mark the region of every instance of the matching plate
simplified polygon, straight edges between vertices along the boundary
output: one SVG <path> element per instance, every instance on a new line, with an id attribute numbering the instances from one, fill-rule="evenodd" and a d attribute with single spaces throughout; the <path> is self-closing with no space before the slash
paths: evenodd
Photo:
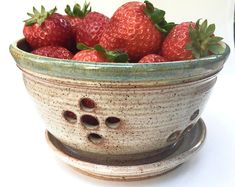
<path id="1" fill-rule="evenodd" d="M 100 163 L 90 162 L 81 157 L 79 159 L 79 152 L 72 151 L 68 146 L 64 145 L 57 139 L 53 135 L 46 131 L 46 139 L 48 144 L 59 158 L 60 159 L 67 164 L 71 166 L 81 173 L 98 178 L 109 180 L 139 180 L 163 174 L 175 168 L 183 163 L 192 157 L 199 149 L 203 145 L 206 135 L 206 128 L 205 124 L 201 118 L 198 121 L 190 131 L 186 132 L 183 138 L 180 143 L 177 147 L 175 151 L 169 155 L 155 161 L 149 163 L 145 163 L 140 160 L 139 163 L 123 165 L 111 165 L 108 163 Z"/>

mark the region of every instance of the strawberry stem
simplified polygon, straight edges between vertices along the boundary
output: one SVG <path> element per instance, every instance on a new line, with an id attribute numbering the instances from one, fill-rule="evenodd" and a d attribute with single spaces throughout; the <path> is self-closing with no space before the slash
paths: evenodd
<path id="1" fill-rule="evenodd" d="M 153 4 L 146 0 L 143 2 L 147 5 L 146 6 L 144 10 L 145 14 L 151 19 L 157 29 L 164 34 L 167 35 L 171 29 L 175 26 L 175 24 L 174 22 L 170 22 L 168 23 L 165 19 L 165 11 L 158 9 L 153 6 Z"/>
<path id="2" fill-rule="evenodd" d="M 54 9 L 53 9 L 47 12 L 48 11 L 46 11 L 44 6 L 41 6 L 41 12 L 39 12 L 34 6 L 33 9 L 33 15 L 32 13 L 28 13 L 26 14 L 32 18 L 30 18 L 24 21 L 26 25 L 26 26 L 30 26 L 36 23 L 38 23 L 40 25 L 51 15 L 55 13 L 57 10 L 56 6 Z"/>

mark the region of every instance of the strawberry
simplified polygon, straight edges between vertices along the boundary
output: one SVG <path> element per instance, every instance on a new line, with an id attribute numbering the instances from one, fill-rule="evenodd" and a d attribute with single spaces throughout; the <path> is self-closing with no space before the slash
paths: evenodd
<path id="1" fill-rule="evenodd" d="M 214 23 L 208 26 L 206 19 L 201 25 L 199 19 L 196 23 L 190 22 L 184 22 L 174 27 L 168 35 L 164 41 L 162 47 L 161 51 L 163 56 L 171 61 L 186 60 L 203 57 L 207 56 L 212 53 L 213 54 L 221 54 L 224 52 L 224 48 L 218 43 L 224 38 L 214 36 L 215 27 Z"/>
<path id="2" fill-rule="evenodd" d="M 149 2 L 145 0 L 145 3 L 139 2 L 129 2 L 119 7 L 112 17 L 100 40 L 100 45 L 107 49 L 112 50 L 121 50 L 126 52 L 129 56 L 132 61 L 138 61 L 142 57 L 148 54 L 156 53 L 160 48 L 161 43 L 164 35 L 174 26 L 174 23 L 167 23 L 164 18 L 165 12 L 162 10 L 156 8 Z"/>
<path id="3" fill-rule="evenodd" d="M 81 8 L 79 4 L 75 4 L 75 5 L 73 9 L 73 12 L 68 4 L 65 10 L 67 14 L 66 18 L 68 19 L 72 27 L 76 42 L 79 43 L 83 43 L 87 45 L 88 46 L 92 47 L 96 44 L 98 44 L 105 27 L 107 24 L 109 20 L 109 18 L 102 14 L 97 12 L 91 12 L 91 10 L 90 3 L 85 3 L 82 9 Z"/>
<path id="4" fill-rule="evenodd" d="M 77 52 L 72 59 L 73 60 L 79 61 L 82 62 L 127 62 L 128 60 L 128 55 L 124 53 L 116 51 L 110 51 L 105 49 L 101 46 L 99 45 L 95 45 L 94 48 L 89 47 L 84 44 L 80 43 L 76 47 L 82 51 Z"/>
<path id="5" fill-rule="evenodd" d="M 83 43 L 87 45 L 88 46 L 92 47 L 96 44 L 98 44 L 101 37 L 106 26 L 109 21 L 109 18 L 106 16 L 100 13 L 96 12 L 90 12 L 80 23 L 76 28 L 76 42 L 79 43 Z"/>
<path id="6" fill-rule="evenodd" d="M 155 54 L 150 54 L 145 56 L 138 62 L 141 63 L 146 63 L 161 62 L 165 62 L 168 60 L 163 57 L 159 55 Z"/>
<path id="7" fill-rule="evenodd" d="M 73 10 L 71 10 L 71 8 L 68 4 L 65 9 L 65 13 L 68 15 L 64 17 L 70 22 L 74 35 L 76 35 L 76 30 L 77 26 L 79 26 L 82 21 L 86 16 L 87 14 L 91 12 L 91 10 L 90 3 L 85 2 L 82 9 L 81 10 L 81 6 L 79 4 L 75 4 L 73 8 Z"/>
<path id="8" fill-rule="evenodd" d="M 65 48 L 57 46 L 45 46 L 47 47 L 42 47 L 32 51 L 33 54 L 49 57 L 63 59 L 72 59 L 73 55 L 70 51 Z"/>
<path id="9" fill-rule="evenodd" d="M 108 62 L 108 60 L 100 53 L 95 50 L 89 49 L 85 49 L 87 50 L 83 50 L 75 54 L 73 58 L 71 59 L 74 60 L 82 62 Z"/>
<path id="10" fill-rule="evenodd" d="M 189 43 L 191 39 L 190 40 L 189 31 L 189 27 L 190 25 L 195 28 L 195 23 L 191 22 L 184 22 L 180 24 L 175 26 L 168 35 L 165 39 L 163 43 L 161 53 L 162 51 L 162 55 L 172 61 L 177 60 L 183 60 L 192 59 L 193 57 L 192 51 L 187 50 L 186 47 L 187 43 Z"/>
<path id="11" fill-rule="evenodd" d="M 28 13 L 28 15 L 32 17 L 31 18 L 25 21 L 25 25 L 23 31 L 26 40 L 33 49 L 36 49 L 40 47 L 46 46 L 53 45 L 57 46 L 70 47 L 72 38 L 72 30 L 71 26 L 67 20 L 61 15 L 56 13 L 56 7 L 47 13 L 45 9 L 42 5 L 40 13 L 38 10 L 33 7 L 33 10 L 34 14 Z"/>

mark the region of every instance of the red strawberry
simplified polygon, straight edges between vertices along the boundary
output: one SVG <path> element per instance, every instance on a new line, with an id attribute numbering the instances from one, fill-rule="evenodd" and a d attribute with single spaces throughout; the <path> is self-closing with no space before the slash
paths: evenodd
<path id="1" fill-rule="evenodd" d="M 57 46 L 45 46 L 47 47 L 42 47 L 37 49 L 31 52 L 34 54 L 55 58 L 64 59 L 72 59 L 73 55 L 70 51 L 65 48 Z"/>
<path id="2" fill-rule="evenodd" d="M 25 25 L 23 31 L 26 40 L 34 50 L 40 47 L 46 46 L 53 45 L 57 46 L 70 47 L 72 38 L 72 31 L 71 26 L 69 23 L 62 15 L 55 13 L 56 9 L 56 8 L 48 12 L 46 12 L 44 7 L 42 5 L 41 9 L 41 13 L 39 12 L 34 8 L 33 9 L 34 14 L 29 13 L 27 14 L 31 16 L 31 18 L 25 21 Z"/>
<path id="3" fill-rule="evenodd" d="M 164 41 L 162 47 L 162 55 L 172 61 L 177 60 L 183 60 L 192 59 L 193 57 L 192 51 L 186 49 L 186 45 L 191 41 L 189 34 L 189 26 L 195 27 L 195 23 L 191 22 L 184 22 L 180 24 L 175 26 L 168 35 Z"/>
<path id="4" fill-rule="evenodd" d="M 172 61 L 185 60 L 196 58 L 204 57 L 210 54 L 221 54 L 224 50 L 219 43 L 223 38 L 214 36 L 215 26 L 214 24 L 207 26 L 207 19 L 201 25 L 199 19 L 196 23 L 190 22 L 185 22 L 178 25 L 173 28 L 164 41 L 162 47 L 162 55 L 166 58 Z"/>
<path id="5" fill-rule="evenodd" d="M 138 62 L 141 63 L 146 63 L 161 62 L 165 62 L 168 60 L 163 57 L 159 55 L 155 54 L 150 54 L 145 56 Z"/>
<path id="6" fill-rule="evenodd" d="M 97 12 L 91 12 L 77 25 L 76 32 L 76 42 L 79 43 L 83 43 L 87 45 L 88 46 L 92 47 L 97 44 L 98 44 L 101 37 L 106 26 L 109 21 L 109 18 L 104 15 Z"/>
<path id="7" fill-rule="evenodd" d="M 101 38 L 100 43 L 104 48 L 111 50 L 116 50 L 118 49 L 124 51 L 129 55 L 130 59 L 134 61 L 138 61 L 142 57 L 148 54 L 155 53 L 159 50 L 162 40 L 163 36 L 162 32 L 167 33 L 170 28 L 175 25 L 172 23 L 167 23 L 164 18 L 165 12 L 159 9 L 154 8 L 151 2 L 145 1 L 145 3 L 139 2 L 129 2 L 123 5 L 115 12 L 105 30 Z"/>
<path id="8" fill-rule="evenodd" d="M 102 54 L 95 50 L 89 49 L 85 50 L 83 50 L 74 55 L 75 56 L 71 59 L 74 60 L 82 62 L 108 62 L 108 61 Z"/>
<path id="9" fill-rule="evenodd" d="M 82 9 L 81 10 L 81 6 L 79 4 L 75 4 L 73 8 L 73 10 L 72 11 L 69 5 L 66 6 L 65 11 L 67 15 L 66 17 L 65 15 L 66 18 L 70 23 L 71 24 L 74 35 L 76 35 L 76 27 L 79 26 L 83 19 L 84 18 L 85 18 L 87 14 L 91 12 L 91 10 L 90 3 L 85 2 Z"/>
<path id="10" fill-rule="evenodd" d="M 105 49 L 101 46 L 99 45 L 95 45 L 94 48 L 89 47 L 81 43 L 80 42 L 77 46 L 78 49 L 83 50 L 74 55 L 75 56 L 71 59 L 76 60 L 82 62 L 127 62 L 128 60 L 128 56 L 127 54 L 116 51 L 109 51 Z"/>

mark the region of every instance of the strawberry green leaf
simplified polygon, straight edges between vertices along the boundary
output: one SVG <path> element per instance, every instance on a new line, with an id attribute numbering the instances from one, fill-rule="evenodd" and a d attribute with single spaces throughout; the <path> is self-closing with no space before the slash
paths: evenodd
<path id="1" fill-rule="evenodd" d="M 37 21 L 37 22 L 40 26 L 44 21 L 44 19 L 43 18 L 39 18 Z"/>
<path id="2" fill-rule="evenodd" d="M 158 9 L 157 9 L 151 14 L 151 18 L 154 23 L 160 23 L 164 20 L 165 12 L 165 11 Z"/>
<path id="3" fill-rule="evenodd" d="M 31 13 L 27 13 L 28 16 L 33 17 L 35 15 Z"/>
<path id="4" fill-rule="evenodd" d="M 114 62 L 125 62 L 123 63 L 128 62 L 129 57 L 128 56 L 126 53 L 125 53 L 120 53 L 118 56 L 117 54 L 114 60 Z"/>
<path id="5" fill-rule="evenodd" d="M 154 24 L 157 29 L 164 34 L 167 35 L 171 29 L 175 26 L 175 23 L 171 22 L 172 23 L 168 23 L 165 19 L 165 11 L 162 10 L 154 7 L 153 4 L 146 0 L 144 2 L 146 6 L 144 10 L 145 14 L 149 17 Z"/>
<path id="6" fill-rule="evenodd" d="M 209 26 L 207 20 L 204 20 L 201 24 L 200 21 L 202 19 L 198 19 L 196 23 L 196 27 L 193 28 L 190 24 L 189 29 L 189 35 L 191 40 L 190 44 L 186 45 L 186 49 L 189 50 L 191 50 L 194 57 L 196 58 L 205 57 L 209 55 L 210 53 L 217 54 L 221 54 L 224 52 L 224 48 L 219 43 L 223 38 L 215 36 L 214 35 L 215 27 L 216 29 L 215 24 L 210 24 Z"/>
<path id="7" fill-rule="evenodd" d="M 154 8 L 153 4 L 148 1 L 144 1 L 144 2 L 146 5 L 146 10 L 145 8 L 146 13 L 153 13 L 155 8 Z"/>
<path id="8" fill-rule="evenodd" d="M 81 10 L 81 6 L 77 3 L 74 5 L 73 10 L 74 11 L 72 11 L 70 6 L 68 4 L 65 9 L 66 10 L 64 10 L 66 14 L 73 17 L 77 17 L 82 18 L 86 16 L 90 11 L 91 13 L 91 8 L 90 3 L 85 2 L 82 9 Z"/>
<path id="9" fill-rule="evenodd" d="M 196 23 L 196 28 L 199 28 L 200 24 L 201 18 L 197 20 Z"/>
<path id="10" fill-rule="evenodd" d="M 65 13 L 70 16 L 74 16 L 70 6 L 68 4 L 65 9 Z"/>
<path id="11" fill-rule="evenodd" d="M 86 0 L 83 6 L 82 12 L 84 13 L 84 16 L 90 12 L 91 12 L 92 9 L 90 5 L 90 2 L 87 3 Z"/>
<path id="12" fill-rule="evenodd" d="M 100 45 L 98 44 L 94 46 L 94 49 L 104 55 L 109 61 L 114 62 L 127 62 L 128 60 L 128 55 L 125 53 L 117 51 L 111 51 L 107 50 Z"/>
<path id="13" fill-rule="evenodd" d="M 97 44 L 92 48 L 93 47 L 89 47 L 82 43 L 78 43 L 77 45 L 77 49 L 81 50 L 85 50 L 89 49 L 91 50 L 95 50 L 101 54 L 111 62 L 117 62 L 121 63 L 124 62 L 128 62 L 129 56 L 128 58 L 128 54 L 118 51 L 113 51 L 107 50 L 101 46 L 102 45 Z"/>
<path id="14" fill-rule="evenodd" d="M 36 23 L 37 21 L 37 19 L 36 18 L 32 18 L 24 21 L 26 25 L 26 26 L 30 26 Z"/>
<path id="15" fill-rule="evenodd" d="M 194 41 L 198 39 L 198 35 L 196 31 L 192 26 L 191 24 L 189 27 L 189 35 L 192 41 Z"/>
<path id="16" fill-rule="evenodd" d="M 212 45 L 208 47 L 209 51 L 213 53 L 214 54 L 219 55 L 224 53 L 225 49 L 224 47 L 223 47 L 219 44 L 214 44 L 216 45 Z"/>
<path id="17" fill-rule="evenodd" d="M 55 7 L 52 9 L 48 12 L 47 11 L 48 16 L 53 14 L 57 11 L 57 7 Z"/>
<path id="18" fill-rule="evenodd" d="M 83 50 L 92 49 L 94 48 L 91 48 L 86 45 L 82 43 L 78 43 L 76 46 L 78 50 Z"/>
<path id="19" fill-rule="evenodd" d="M 199 59 L 200 57 L 200 52 L 199 52 L 194 48 L 192 48 L 192 53 L 195 58 Z"/>
<path id="20" fill-rule="evenodd" d="M 41 13 L 44 14 L 42 15 L 47 14 L 44 6 L 41 6 Z"/>
<path id="21" fill-rule="evenodd" d="M 203 20 L 203 24 L 202 22 L 201 26 L 199 26 L 199 32 L 204 33 L 206 33 L 207 25 L 208 24 L 206 19 L 204 22 Z"/>
<path id="22" fill-rule="evenodd" d="M 215 44 L 221 41 L 222 40 L 224 39 L 221 37 L 213 37 L 209 39 L 208 43 L 211 44 Z"/>
<path id="23" fill-rule="evenodd" d="M 188 50 L 192 50 L 193 48 L 191 43 L 188 43 L 185 48 Z"/>
<path id="24" fill-rule="evenodd" d="M 38 10 L 34 7 L 33 8 L 33 12 L 36 16 L 36 14 L 40 14 Z"/>
<path id="25" fill-rule="evenodd" d="M 94 48 L 95 50 L 104 54 L 106 53 L 106 50 L 100 45 L 98 44 L 94 46 Z"/>
<path id="26" fill-rule="evenodd" d="M 119 63 L 123 62 L 123 63 L 128 61 L 128 55 L 125 53 L 114 51 L 106 51 L 106 55 L 105 53 L 106 58 L 110 60 L 112 62 L 121 62 Z"/>
<path id="27" fill-rule="evenodd" d="M 26 26 L 30 26 L 36 23 L 38 23 L 40 25 L 51 15 L 55 13 L 57 10 L 56 6 L 54 9 L 53 9 L 47 12 L 44 7 L 45 6 L 41 6 L 41 12 L 39 12 L 34 6 L 33 9 L 33 15 L 32 13 L 28 13 L 26 14 L 32 18 L 30 18 L 24 21 L 26 25 Z"/>
<path id="28" fill-rule="evenodd" d="M 75 4 L 73 8 L 73 14 L 75 15 L 79 15 L 81 11 L 81 8 L 79 4 Z"/>
<path id="29" fill-rule="evenodd" d="M 201 53 L 200 52 L 200 57 L 205 57 L 209 55 L 209 53 L 208 49 L 207 49 L 200 51 Z"/>
<path id="30" fill-rule="evenodd" d="M 206 30 L 207 35 L 210 36 L 215 32 L 215 27 L 216 29 L 215 24 L 210 24 Z"/>
<path id="31" fill-rule="evenodd" d="M 165 34 L 167 33 L 167 30 L 166 29 L 161 27 L 157 24 L 155 24 L 155 27 L 161 32 Z"/>
<path id="32" fill-rule="evenodd" d="M 166 30 L 166 33 L 172 29 L 176 24 L 174 22 L 170 22 L 165 24 L 161 27 Z"/>

